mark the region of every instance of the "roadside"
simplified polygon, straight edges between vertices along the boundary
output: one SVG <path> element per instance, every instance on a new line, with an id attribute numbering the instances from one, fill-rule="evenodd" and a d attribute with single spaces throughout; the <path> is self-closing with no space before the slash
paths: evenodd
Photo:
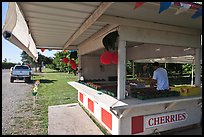
<path id="1" fill-rule="evenodd" d="M 3 70 L 2 71 L 2 134 L 4 135 L 23 134 L 34 134 L 36 133 L 35 128 L 30 127 L 31 123 L 30 124 L 30 119 L 34 119 L 34 117 L 32 113 L 32 107 L 29 107 L 31 102 L 32 98 L 31 94 L 32 84 L 28 84 L 23 81 L 19 80 L 16 80 L 15 83 L 10 83 L 10 71 L 6 69 L 5 69 Z"/>

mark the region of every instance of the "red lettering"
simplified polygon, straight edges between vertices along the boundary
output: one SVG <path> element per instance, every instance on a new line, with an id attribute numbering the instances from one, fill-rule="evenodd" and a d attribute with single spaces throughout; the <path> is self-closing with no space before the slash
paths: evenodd
<path id="1" fill-rule="evenodd" d="M 181 114 L 183 115 L 183 119 L 181 120 L 186 119 L 186 113 Z"/>
<path id="2" fill-rule="evenodd" d="M 169 118 L 171 117 L 167 116 L 166 117 L 166 123 L 170 122 L 170 119 Z"/>
<path id="3" fill-rule="evenodd" d="M 159 118 L 157 117 L 158 118 L 154 118 L 154 125 L 160 124 L 159 123 Z"/>
<path id="4" fill-rule="evenodd" d="M 150 118 L 148 121 L 149 126 L 150 126 L 154 125 L 153 120 L 153 118 Z"/>
<path id="5" fill-rule="evenodd" d="M 174 115 L 170 115 L 170 119 L 171 117 L 170 122 L 174 122 L 176 120 L 174 118 L 176 117 Z"/>
<path id="6" fill-rule="evenodd" d="M 183 115 L 182 114 L 178 114 L 178 120 L 183 120 Z"/>
<path id="7" fill-rule="evenodd" d="M 167 116 L 163 116 L 159 118 L 161 118 L 161 124 L 166 123 L 165 121 L 166 117 Z"/>
<path id="8" fill-rule="evenodd" d="M 148 123 L 149 126 L 153 126 L 162 124 L 175 122 L 178 121 L 185 120 L 186 118 L 186 113 L 177 113 L 179 114 L 166 115 L 160 116 L 149 118 Z"/>

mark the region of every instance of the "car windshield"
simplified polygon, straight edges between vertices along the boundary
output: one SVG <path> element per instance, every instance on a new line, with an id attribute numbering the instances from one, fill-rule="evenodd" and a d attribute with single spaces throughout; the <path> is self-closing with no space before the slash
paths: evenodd
<path id="1" fill-rule="evenodd" d="M 16 66 L 15 69 L 29 69 L 29 67 L 27 66 Z"/>

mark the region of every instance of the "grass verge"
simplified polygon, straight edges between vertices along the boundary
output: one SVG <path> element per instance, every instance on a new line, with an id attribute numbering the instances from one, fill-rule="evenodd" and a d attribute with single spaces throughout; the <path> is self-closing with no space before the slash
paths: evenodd
<path id="1" fill-rule="evenodd" d="M 16 124 L 14 125 L 15 129 L 11 134 L 14 135 L 20 135 L 18 134 L 27 135 L 48 135 L 48 106 L 67 104 L 74 103 L 78 103 L 77 96 L 77 90 L 75 89 L 71 86 L 67 84 L 67 82 L 72 81 L 76 81 L 78 76 L 74 76 L 73 74 L 64 73 L 60 73 L 49 69 L 43 69 L 43 73 L 36 73 L 32 78 L 33 81 L 39 80 L 40 82 L 39 86 L 38 87 L 38 91 L 37 98 L 35 104 L 35 108 L 33 108 L 34 98 L 31 93 L 29 94 L 27 99 L 24 104 L 20 106 L 19 110 L 17 112 L 18 116 L 15 117 Z M 102 126 L 99 123 L 82 105 L 80 105 L 82 108 L 92 120 L 99 128 L 104 134 L 105 135 L 110 135 L 106 129 Z M 27 113 L 31 113 L 31 114 L 23 116 L 22 115 L 22 111 L 25 115 Z"/>
<path id="2" fill-rule="evenodd" d="M 77 90 L 66 83 L 69 81 L 75 81 L 77 80 L 77 76 L 75 76 L 72 74 L 63 73 L 59 73 L 51 72 L 49 69 L 49 73 L 45 73 L 47 71 L 43 70 L 44 73 L 40 73 L 40 74 L 33 76 L 33 80 L 39 80 L 40 82 L 39 86 L 38 87 L 38 91 L 36 103 L 36 106 L 33 112 L 34 115 L 38 116 L 38 120 L 42 122 L 39 123 L 43 131 L 42 130 L 42 134 L 47 135 L 48 133 L 48 106 L 59 105 L 73 103 L 77 103 Z"/>

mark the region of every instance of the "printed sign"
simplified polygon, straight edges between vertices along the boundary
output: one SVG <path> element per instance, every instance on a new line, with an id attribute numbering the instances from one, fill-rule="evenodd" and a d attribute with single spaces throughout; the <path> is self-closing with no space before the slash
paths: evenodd
<path id="1" fill-rule="evenodd" d="M 174 111 L 176 112 L 163 113 L 159 114 L 149 115 L 144 117 L 145 127 L 146 128 L 150 128 L 163 125 L 168 124 L 172 124 L 176 122 L 186 121 L 185 120 L 187 119 L 187 113 L 184 111 Z"/>

